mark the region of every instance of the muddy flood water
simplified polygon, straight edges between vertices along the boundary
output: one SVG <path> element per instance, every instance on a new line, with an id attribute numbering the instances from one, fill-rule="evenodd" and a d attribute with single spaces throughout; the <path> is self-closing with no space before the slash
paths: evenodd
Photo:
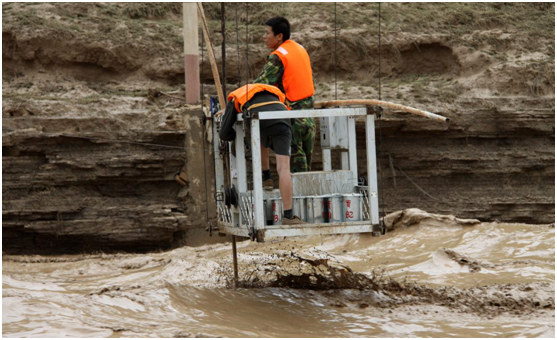
<path id="1" fill-rule="evenodd" d="M 263 243 L 238 241 L 239 288 L 232 289 L 232 255 L 230 242 L 180 248 L 165 252 L 142 254 L 97 254 L 62 256 L 3 256 L 2 333 L 4 337 L 367 337 L 555 337 L 555 225 L 535 225 L 492 223 L 467 223 L 454 218 L 422 214 L 420 218 L 407 218 L 403 225 L 394 223 L 386 234 L 378 237 L 367 235 L 320 236 L 274 240 Z"/>

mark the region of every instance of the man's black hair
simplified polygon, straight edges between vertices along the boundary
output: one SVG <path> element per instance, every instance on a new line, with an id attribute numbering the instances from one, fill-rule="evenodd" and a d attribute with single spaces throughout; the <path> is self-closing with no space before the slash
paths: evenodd
<path id="1" fill-rule="evenodd" d="M 265 22 L 265 26 L 266 25 L 271 27 L 274 34 L 275 35 L 282 33 L 283 35 L 283 41 L 290 39 L 290 25 L 287 19 L 286 18 L 277 16 L 270 19 Z"/>

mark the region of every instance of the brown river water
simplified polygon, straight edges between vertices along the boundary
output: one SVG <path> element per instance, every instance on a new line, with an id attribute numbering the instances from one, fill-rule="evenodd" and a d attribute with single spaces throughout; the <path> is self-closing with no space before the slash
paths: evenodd
<path id="1" fill-rule="evenodd" d="M 414 219 L 403 226 L 394 226 L 383 236 L 358 235 L 318 236 L 273 240 L 260 244 L 247 240 L 238 242 L 239 280 L 237 289 L 232 288 L 231 242 L 182 247 L 171 251 L 143 254 L 96 254 L 61 256 L 3 256 L 2 337 L 555 337 L 555 225 L 533 225 L 498 223 L 464 223 L 456 219 L 429 215 Z"/>

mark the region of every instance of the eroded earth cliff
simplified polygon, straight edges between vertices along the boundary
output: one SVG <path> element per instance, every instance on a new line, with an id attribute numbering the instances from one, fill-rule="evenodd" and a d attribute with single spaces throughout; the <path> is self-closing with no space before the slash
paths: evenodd
<path id="1" fill-rule="evenodd" d="M 205 227 L 212 203 L 211 182 L 211 156 L 202 134 L 201 107 L 184 105 L 184 75 L 181 3 L 2 3 L 2 214 L 3 248 L 5 252 L 58 252 L 119 249 L 140 250 L 167 248 L 180 243 L 191 227 Z M 431 212 L 481 220 L 535 223 L 554 223 L 554 121 L 554 3 L 403 4 L 381 3 L 381 40 L 378 34 L 378 5 L 374 3 L 341 3 L 336 5 L 323 3 L 239 4 L 226 3 L 226 81 L 228 91 L 256 77 L 268 52 L 261 41 L 263 21 L 272 15 L 285 15 L 292 21 L 293 37 L 308 49 L 314 69 L 317 101 L 355 98 L 382 99 L 431 111 L 450 118 L 449 125 L 386 110 L 377 124 L 381 214 L 414 207 Z M 222 61 L 221 4 L 209 3 L 205 7 L 219 66 Z M 202 95 L 216 95 L 205 45 L 201 59 Z M 174 174 L 182 168 L 188 173 L 186 187 L 175 182 Z M 364 125 L 358 125 L 358 141 L 363 147 Z M 313 168 L 320 168 L 321 154 L 316 151 Z"/>

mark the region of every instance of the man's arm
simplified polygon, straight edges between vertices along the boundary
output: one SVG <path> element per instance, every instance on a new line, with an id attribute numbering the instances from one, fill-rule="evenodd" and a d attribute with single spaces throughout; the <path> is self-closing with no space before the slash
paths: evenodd
<path id="1" fill-rule="evenodd" d="M 260 83 L 277 86 L 280 90 L 284 92 L 284 89 L 282 83 L 282 79 L 284 71 L 283 65 L 279 57 L 273 54 L 271 54 L 268 58 L 266 63 L 262 71 L 254 81 L 254 83 Z"/>

